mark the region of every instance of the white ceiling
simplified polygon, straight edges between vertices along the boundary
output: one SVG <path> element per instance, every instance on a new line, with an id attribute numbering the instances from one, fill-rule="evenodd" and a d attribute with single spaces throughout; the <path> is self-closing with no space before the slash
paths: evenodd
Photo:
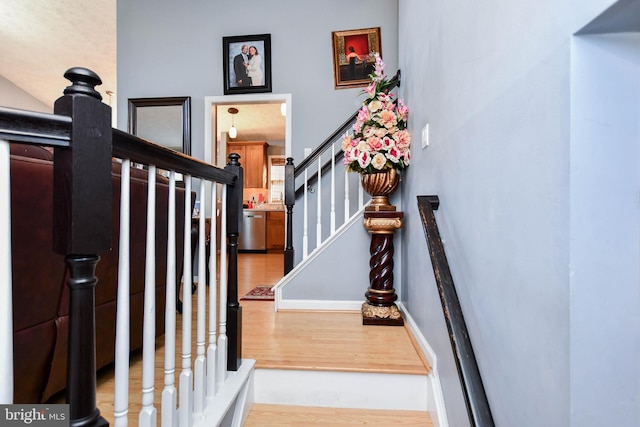
<path id="1" fill-rule="evenodd" d="M 0 0 L 0 75 L 52 108 L 55 100 L 61 96 L 63 89 L 70 84 L 63 76 L 67 69 L 78 66 L 93 70 L 101 77 L 103 84 L 96 88 L 102 95 L 105 103 L 112 103 L 107 91 L 111 91 L 117 98 L 116 59 L 116 0 Z M 250 104 L 232 104 L 234 96 L 229 96 L 230 104 L 219 108 L 218 129 L 228 129 L 231 120 L 227 110 L 232 105 L 240 110 L 234 119 L 238 134 L 237 140 L 254 140 L 285 141 L 285 118 L 280 116 L 280 103 Z M 162 97 L 167 95 L 158 91 L 157 97 Z"/>
<path id="2" fill-rule="evenodd" d="M 91 69 L 101 77 L 103 84 L 97 88 L 104 100 L 108 102 L 107 90 L 117 93 L 116 82 L 116 0 L 0 0 L 0 74 L 45 104 L 52 107 L 55 100 L 62 95 L 62 91 L 69 83 L 63 76 L 66 70 L 76 66 L 80 66 Z"/>
<path id="3" fill-rule="evenodd" d="M 276 102 L 245 104 L 233 103 L 226 105 L 216 105 L 217 122 L 216 127 L 219 131 L 227 131 L 230 127 L 232 123 L 232 116 L 228 111 L 229 108 L 234 107 L 238 109 L 238 113 L 233 116 L 233 123 L 237 130 L 237 136 L 233 141 L 257 141 L 266 140 L 272 145 L 284 146 L 285 136 L 286 118 L 280 113 L 280 109 L 281 102 Z M 230 96 L 230 101 L 234 96 Z"/>

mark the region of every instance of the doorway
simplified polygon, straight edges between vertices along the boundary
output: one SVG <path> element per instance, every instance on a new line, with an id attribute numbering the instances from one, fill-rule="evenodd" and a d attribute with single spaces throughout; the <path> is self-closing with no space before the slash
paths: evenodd
<path id="1" fill-rule="evenodd" d="M 291 94 L 248 94 L 246 95 L 220 96 L 205 97 L 205 136 L 204 161 L 219 166 L 226 164 L 226 143 L 228 139 L 228 123 L 232 123 L 238 130 L 238 137 L 234 140 L 250 140 L 259 135 L 253 130 L 248 130 L 249 125 L 253 128 L 264 119 L 264 107 L 269 105 L 273 106 L 283 113 L 284 122 L 281 129 L 277 129 L 284 137 L 284 141 L 278 141 L 272 143 L 283 143 L 285 157 L 291 156 L 291 114 L 292 110 L 291 99 Z M 238 112 L 232 116 L 227 110 L 231 107 L 237 108 Z M 243 135 L 243 132 L 250 132 L 251 136 Z M 246 126 L 241 125 L 243 122 Z"/>

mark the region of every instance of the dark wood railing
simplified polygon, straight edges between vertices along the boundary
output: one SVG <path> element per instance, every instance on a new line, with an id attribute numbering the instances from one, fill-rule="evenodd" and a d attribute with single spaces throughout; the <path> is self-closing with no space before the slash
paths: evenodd
<path id="1" fill-rule="evenodd" d="M 439 207 L 439 196 L 418 196 L 418 207 L 425 232 L 432 264 L 453 352 L 471 425 L 481 427 L 493 427 L 494 423 L 486 394 L 460 304 L 450 270 L 448 262 L 435 217 L 434 211 Z"/>
<path id="2" fill-rule="evenodd" d="M 238 370 L 241 356 L 241 313 L 237 293 L 237 246 L 240 220 L 242 213 L 242 168 L 233 154 L 228 166 L 223 170 L 156 144 L 111 128 L 111 108 L 102 102 L 95 86 L 101 84 L 100 78 L 90 70 L 72 67 L 64 76 L 73 83 L 64 90 L 64 95 L 56 101 L 53 114 L 39 113 L 0 107 L 0 140 L 54 147 L 54 251 L 63 255 L 70 272 L 67 284 L 70 290 L 70 326 L 68 357 L 67 401 L 70 405 L 70 426 L 108 426 L 96 406 L 95 315 L 95 287 L 98 280 L 94 271 L 100 259 L 99 254 L 111 249 L 111 186 L 112 156 L 124 158 L 228 185 L 227 195 L 228 267 L 228 324 L 227 333 L 229 341 L 228 370 Z"/>

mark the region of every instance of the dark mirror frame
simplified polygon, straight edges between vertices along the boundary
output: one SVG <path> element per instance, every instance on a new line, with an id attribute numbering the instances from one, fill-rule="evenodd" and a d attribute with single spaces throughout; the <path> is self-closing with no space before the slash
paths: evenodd
<path id="1" fill-rule="evenodd" d="M 137 135 L 137 109 L 147 107 L 172 106 L 180 106 L 182 110 L 182 151 L 184 154 L 191 155 L 191 119 L 190 121 L 191 110 L 190 105 L 191 97 L 160 97 L 158 98 L 130 98 L 128 101 L 128 132 L 133 135 Z"/>

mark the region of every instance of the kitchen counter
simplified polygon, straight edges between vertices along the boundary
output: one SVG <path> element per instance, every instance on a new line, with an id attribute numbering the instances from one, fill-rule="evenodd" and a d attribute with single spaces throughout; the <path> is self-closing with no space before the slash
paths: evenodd
<path id="1" fill-rule="evenodd" d="M 254 212 L 259 211 L 284 211 L 284 205 L 280 204 L 266 204 L 266 203 L 261 206 L 249 209 L 250 208 L 245 208 L 242 210 L 246 211 L 250 211 Z"/>

